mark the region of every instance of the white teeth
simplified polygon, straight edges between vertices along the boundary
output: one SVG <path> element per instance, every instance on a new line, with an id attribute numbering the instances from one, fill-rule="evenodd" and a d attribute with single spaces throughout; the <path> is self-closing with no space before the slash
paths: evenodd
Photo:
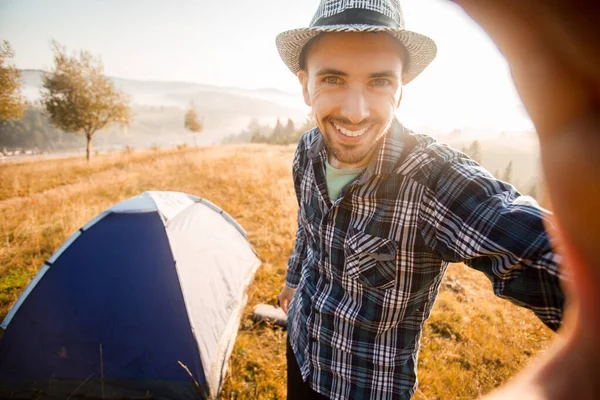
<path id="1" fill-rule="evenodd" d="M 357 137 L 362 135 L 367 132 L 367 131 L 369 127 L 366 127 L 360 130 L 353 131 L 351 130 L 346 129 L 334 123 L 334 126 L 343 134 L 350 137 Z"/>

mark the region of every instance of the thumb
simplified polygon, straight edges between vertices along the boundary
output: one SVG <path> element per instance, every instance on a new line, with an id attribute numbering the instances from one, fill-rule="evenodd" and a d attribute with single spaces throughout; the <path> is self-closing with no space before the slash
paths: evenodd
<path id="1" fill-rule="evenodd" d="M 289 300 L 287 298 L 283 298 L 280 300 L 280 304 L 282 309 L 287 316 L 288 313 L 288 306 Z"/>

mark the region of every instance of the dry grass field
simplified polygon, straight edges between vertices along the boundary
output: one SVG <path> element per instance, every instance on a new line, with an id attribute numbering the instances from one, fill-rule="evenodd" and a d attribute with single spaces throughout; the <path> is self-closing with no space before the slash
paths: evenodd
<path id="1" fill-rule="evenodd" d="M 229 372 L 222 394 L 223 399 L 285 399 L 285 331 L 262 323 L 254 323 L 250 318 L 253 307 L 259 303 L 276 304 L 276 297 L 284 281 L 286 261 L 292 249 L 296 225 L 296 204 L 291 178 L 292 147 L 278 147 L 265 145 L 169 150 L 133 151 L 96 156 L 88 166 L 84 159 L 69 159 L 0 164 L 0 317 L 4 316 L 21 291 L 43 263 L 67 237 L 95 215 L 119 201 L 148 190 L 170 190 L 187 192 L 210 200 L 232 215 L 246 230 L 263 263 L 250 289 L 249 300 L 229 366 Z M 474 398 L 489 391 L 508 379 L 534 356 L 544 350 L 553 334 L 529 312 L 494 297 L 488 280 L 481 274 L 462 265 L 453 265 L 445 278 L 440 295 L 422 335 L 419 366 L 420 387 L 415 399 L 463 399 Z"/>

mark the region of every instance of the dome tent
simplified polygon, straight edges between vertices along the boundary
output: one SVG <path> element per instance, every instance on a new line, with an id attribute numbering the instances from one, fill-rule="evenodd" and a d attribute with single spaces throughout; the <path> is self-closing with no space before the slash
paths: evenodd
<path id="1" fill-rule="evenodd" d="M 242 229 L 230 216 L 208 201 L 182 193 L 170 192 L 147 192 L 116 205 L 99 215 L 70 237 L 48 260 L 21 295 L 2 323 L 4 334 L 0 342 L 0 398 L 139 398 L 190 399 L 215 398 L 219 391 L 246 301 L 246 289 L 260 263 Z"/>

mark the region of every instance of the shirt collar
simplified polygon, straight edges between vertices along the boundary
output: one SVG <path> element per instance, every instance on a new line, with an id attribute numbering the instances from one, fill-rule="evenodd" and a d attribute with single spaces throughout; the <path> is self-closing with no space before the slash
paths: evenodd
<path id="1" fill-rule="evenodd" d="M 393 172 L 402 153 L 404 147 L 403 140 L 405 129 L 395 117 L 390 129 L 379 142 L 365 172 L 360 179 L 360 183 L 364 183 L 374 175 L 388 175 Z M 314 162 L 318 157 L 325 161 L 327 156 L 324 144 L 323 136 L 318 128 L 316 128 L 316 133 L 309 144 L 308 153 L 309 158 Z"/>

